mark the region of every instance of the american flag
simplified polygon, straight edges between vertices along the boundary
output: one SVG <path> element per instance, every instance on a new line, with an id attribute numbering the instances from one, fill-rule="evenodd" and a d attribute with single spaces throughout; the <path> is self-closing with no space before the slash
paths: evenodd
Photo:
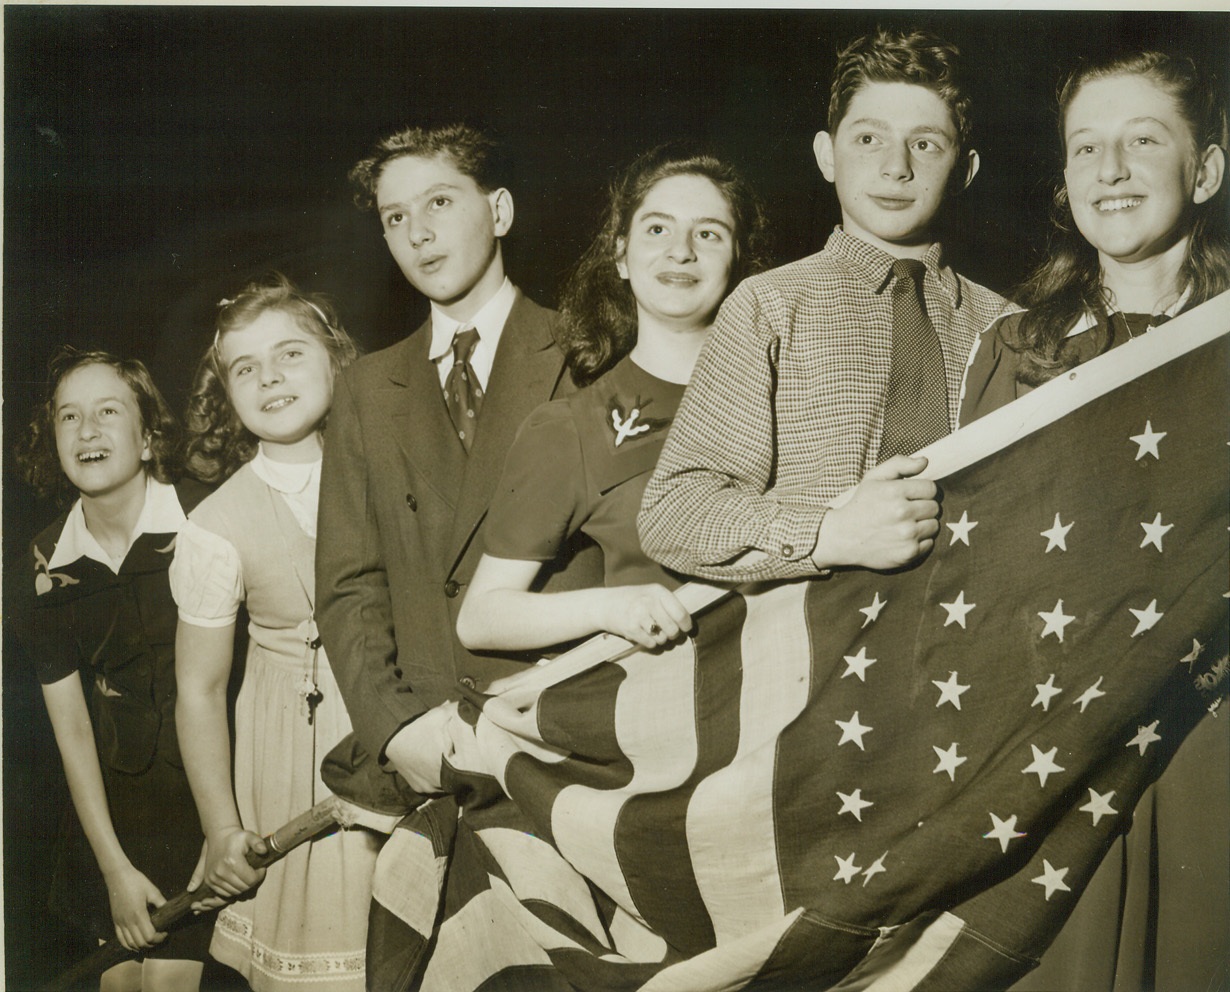
<path id="1" fill-rule="evenodd" d="M 626 652 L 609 636 L 461 702 L 443 772 L 448 794 L 407 816 L 382 851 L 375 880 L 368 968 L 371 989 L 734 989 L 746 987 L 886 989 L 1003 987 L 1027 971 L 1063 923 L 1113 838 L 1128 828 L 1134 803 L 1199 719 L 1217 719 L 1227 672 L 1228 498 L 1227 299 L 1222 297 L 1110 353 L 927 449 L 943 492 L 941 537 L 925 562 L 894 574 L 848 571 L 825 579 L 741 589 L 699 617 L 694 638 L 662 654 Z"/>

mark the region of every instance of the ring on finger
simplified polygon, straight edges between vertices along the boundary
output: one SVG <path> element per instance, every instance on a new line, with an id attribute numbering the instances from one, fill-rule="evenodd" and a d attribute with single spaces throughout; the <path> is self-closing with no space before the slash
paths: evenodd
<path id="1" fill-rule="evenodd" d="M 659 636 L 662 632 L 662 628 L 657 622 L 653 622 L 649 628 L 649 632 L 651 636 Z"/>

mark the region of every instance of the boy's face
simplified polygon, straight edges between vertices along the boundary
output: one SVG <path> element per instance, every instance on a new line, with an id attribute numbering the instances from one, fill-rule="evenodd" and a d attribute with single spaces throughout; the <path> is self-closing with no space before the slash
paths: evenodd
<path id="1" fill-rule="evenodd" d="M 819 166 L 826 179 L 836 185 L 845 231 L 898 257 L 921 257 L 930 245 L 932 225 L 944 199 L 954 168 L 963 168 L 967 186 L 977 169 L 977 153 L 959 154 L 957 130 L 948 107 L 938 94 L 918 84 L 871 81 L 855 94 L 834 134 L 819 132 L 814 147 Z"/>
<path id="2" fill-rule="evenodd" d="M 503 282 L 504 274 L 498 239 L 511 228 L 513 211 L 511 195 L 504 188 L 485 194 L 471 177 L 460 172 L 445 155 L 426 157 L 407 155 L 386 163 L 376 186 L 376 200 L 386 242 L 402 273 L 413 286 L 457 319 L 467 319 L 490 298 Z"/>

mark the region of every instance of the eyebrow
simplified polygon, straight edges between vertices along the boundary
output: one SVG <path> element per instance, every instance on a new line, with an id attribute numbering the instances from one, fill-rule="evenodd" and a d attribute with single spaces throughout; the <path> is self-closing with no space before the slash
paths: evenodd
<path id="1" fill-rule="evenodd" d="M 454 191 L 459 190 L 463 187 L 453 183 L 443 182 L 438 182 L 430 187 L 416 198 L 420 200 L 431 198 L 434 195 L 443 190 Z M 401 209 L 405 209 L 406 204 L 401 201 L 391 203 L 377 206 L 378 213 L 383 214 L 391 210 Z"/>
<path id="2" fill-rule="evenodd" d="M 955 134 L 951 128 L 936 124 L 924 123 L 911 128 L 906 132 L 912 136 L 923 134 L 935 134 L 951 138 Z M 871 126 L 886 130 L 892 130 L 892 125 L 888 122 L 881 119 L 865 117 L 851 121 L 850 126 Z"/>
<path id="3" fill-rule="evenodd" d="M 308 343 L 307 338 L 289 338 L 278 342 L 271 350 L 275 351 L 292 344 L 304 344 Z M 228 373 L 232 371 L 236 365 L 248 361 L 253 361 L 255 356 L 248 354 L 244 354 L 237 357 L 230 362 L 226 366 Z"/>
<path id="4" fill-rule="evenodd" d="M 124 401 L 119 396 L 102 396 L 91 401 L 92 405 L 97 405 L 107 403 L 122 405 Z M 76 408 L 79 404 L 70 402 L 58 404 L 54 409 L 57 414 L 67 408 Z"/>
<path id="5" fill-rule="evenodd" d="M 1159 126 L 1169 133 L 1172 133 L 1172 129 L 1162 120 L 1149 115 L 1138 116 L 1125 121 L 1125 126 L 1138 125 L 1144 123 L 1152 123 Z M 1095 127 L 1083 127 L 1069 133 L 1065 140 L 1069 142 L 1079 135 L 1096 131 Z"/>
<path id="6" fill-rule="evenodd" d="M 677 219 L 675 216 L 661 211 L 651 211 L 637 215 L 638 220 L 658 219 L 672 221 Z M 733 231 L 732 226 L 719 218 L 705 217 L 695 218 L 695 223 L 702 224 L 709 224 L 720 226 L 729 231 Z"/>

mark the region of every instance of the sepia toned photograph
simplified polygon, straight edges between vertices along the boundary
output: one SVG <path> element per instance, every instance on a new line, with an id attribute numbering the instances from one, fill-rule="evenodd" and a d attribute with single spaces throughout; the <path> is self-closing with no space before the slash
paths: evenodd
<path id="1" fill-rule="evenodd" d="M 1230 178 L 1227 174 L 1230 11 L 10 5 L 4 6 L 3 511 L 3 986 L 12 990 L 240 991 L 890 989 L 1041 992 L 1208 992 L 1230 988 L 1230 433 Z"/>

